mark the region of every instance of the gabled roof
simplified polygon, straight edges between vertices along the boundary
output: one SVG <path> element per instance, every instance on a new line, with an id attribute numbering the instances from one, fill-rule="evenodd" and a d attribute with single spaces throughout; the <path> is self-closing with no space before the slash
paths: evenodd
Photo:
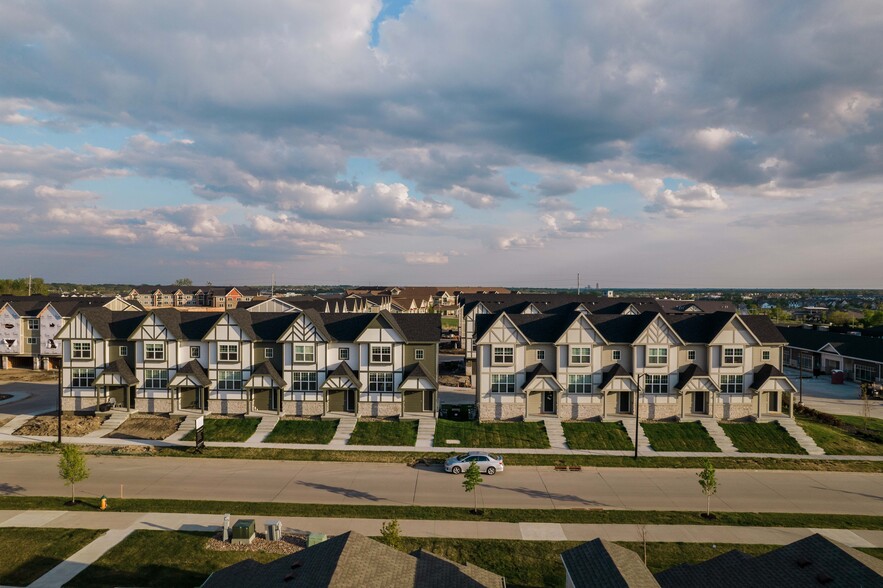
<path id="1" fill-rule="evenodd" d="M 118 374 L 125 383 L 130 386 L 138 384 L 139 381 L 123 358 L 119 358 L 106 364 L 99 378 L 107 374 Z M 98 384 L 98 379 L 96 379 L 96 384 Z"/>
<path id="2" fill-rule="evenodd" d="M 614 364 L 603 373 L 601 382 L 599 389 L 603 390 L 616 378 L 627 378 L 634 382 L 633 375 L 620 364 Z"/>
<path id="3" fill-rule="evenodd" d="M 184 380 L 189 379 L 197 383 L 202 386 L 210 386 L 211 382 L 204 369 L 198 361 L 194 359 L 186 363 L 178 368 L 175 375 L 169 385 L 171 386 L 180 385 L 174 382 L 179 379 Z"/>
<path id="4" fill-rule="evenodd" d="M 546 368 L 544 364 L 540 363 L 535 366 L 527 372 L 525 383 L 522 388 L 527 391 L 533 381 L 537 379 L 543 378 L 552 382 L 557 389 L 561 390 L 562 388 L 554 374 L 553 374 Z"/>
<path id="5" fill-rule="evenodd" d="M 438 385 L 434 378 L 425 371 L 421 363 L 416 363 L 408 372 L 404 374 L 402 384 L 398 387 L 401 389 L 409 379 L 426 379 L 430 384 L 433 389 L 437 389 Z"/>
<path id="6" fill-rule="evenodd" d="M 276 369 L 269 360 L 267 360 L 257 365 L 245 386 L 248 388 L 250 383 L 254 383 L 255 378 L 269 377 L 278 388 L 285 388 L 286 383 Z"/>
<path id="7" fill-rule="evenodd" d="M 694 363 L 695 364 L 689 364 L 684 370 L 680 372 L 678 382 L 674 387 L 676 390 L 680 390 L 687 386 L 693 378 L 704 378 L 711 382 L 714 387 L 719 388 L 710 377 L 708 373 L 698 365 Z"/>
<path id="8" fill-rule="evenodd" d="M 334 378 L 344 378 L 349 380 L 353 387 L 360 389 L 362 385 L 357 376 L 349 366 L 347 362 L 343 361 L 328 375 L 322 387 L 325 388 L 325 385 Z"/>
<path id="9" fill-rule="evenodd" d="M 754 373 L 753 381 L 749 388 L 753 390 L 760 390 L 767 381 L 771 379 L 783 379 L 791 384 L 789 379 L 777 368 L 771 364 L 765 363 Z"/>
<path id="10" fill-rule="evenodd" d="M 575 588 L 659 588 L 660 585 L 638 555 L 629 549 L 603 539 L 595 539 L 563 552 L 560 557 Z"/>

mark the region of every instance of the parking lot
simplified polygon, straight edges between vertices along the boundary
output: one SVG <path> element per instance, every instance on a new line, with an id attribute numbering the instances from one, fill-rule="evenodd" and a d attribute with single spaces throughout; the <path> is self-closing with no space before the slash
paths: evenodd
<path id="1" fill-rule="evenodd" d="M 802 382 L 803 403 L 813 409 L 832 414 L 853 415 L 862 416 L 863 402 L 860 398 L 860 388 L 858 384 L 853 382 L 846 382 L 840 385 L 832 384 L 830 375 L 824 375 L 814 378 L 808 372 L 804 372 Z M 883 400 L 879 399 L 870 400 L 871 408 L 871 416 L 877 418 L 883 418 Z M 796 387 L 800 387 L 799 371 L 787 368 L 784 373 L 789 377 Z"/>

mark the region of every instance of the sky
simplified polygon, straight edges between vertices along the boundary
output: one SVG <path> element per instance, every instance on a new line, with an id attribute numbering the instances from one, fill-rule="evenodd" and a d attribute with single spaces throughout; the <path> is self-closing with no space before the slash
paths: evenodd
<path id="1" fill-rule="evenodd" d="M 883 3 L 876 1 L 790 1 L 508 0 L 98 1 L 0 0 L 0 277 L 38 276 L 53 282 L 170 283 L 179 278 L 218 284 L 314 284 L 495 285 L 563 288 L 599 284 L 601 288 L 672 287 L 883 288 Z"/>

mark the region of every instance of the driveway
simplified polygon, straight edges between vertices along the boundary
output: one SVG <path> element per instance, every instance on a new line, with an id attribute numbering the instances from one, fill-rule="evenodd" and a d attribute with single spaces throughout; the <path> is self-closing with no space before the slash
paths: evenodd
<path id="1" fill-rule="evenodd" d="M 858 384 L 851 382 L 847 382 L 841 385 L 831 384 L 831 375 L 825 375 L 814 378 L 808 372 L 803 372 L 804 376 L 802 383 L 804 404 L 814 409 L 831 414 L 851 415 L 862 416 L 863 401 L 859 399 L 860 389 Z M 871 416 L 877 418 L 883 418 L 883 400 L 871 400 Z M 791 380 L 798 390 L 800 386 L 799 371 L 786 368 L 785 373 Z"/>

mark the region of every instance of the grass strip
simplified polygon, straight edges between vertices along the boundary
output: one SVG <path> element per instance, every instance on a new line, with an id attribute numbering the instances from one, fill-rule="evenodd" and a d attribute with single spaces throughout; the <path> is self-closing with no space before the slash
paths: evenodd
<path id="1" fill-rule="evenodd" d="M 777 422 L 762 423 L 742 422 L 725 423 L 723 421 L 720 425 L 736 447 L 740 452 L 755 453 L 800 454 L 806 454 L 806 452 L 788 432 Z"/>
<path id="2" fill-rule="evenodd" d="M 425 451 L 365 451 L 223 447 L 210 447 L 197 454 L 191 447 L 154 448 L 139 446 L 117 446 L 80 445 L 84 452 L 90 455 L 102 455 L 144 457 L 157 456 L 189 458 L 247 459 L 302 461 L 353 462 L 370 463 L 439 464 L 457 452 L 451 450 Z M 507 466 L 536 466 L 577 465 L 587 467 L 681 468 L 702 469 L 705 459 L 701 457 L 672 457 L 660 456 L 646 457 L 574 455 L 538 454 L 510 454 L 503 452 Z M 883 473 L 883 461 L 864 460 L 859 457 L 853 460 L 803 459 L 737 457 L 718 457 L 709 459 L 717 469 L 749 469 Z M 56 444 L 47 442 L 30 444 L 8 443 L 0 444 L 0 453 L 58 454 Z"/>
<path id="3" fill-rule="evenodd" d="M 0 585 L 26 586 L 56 566 L 62 561 L 101 535 L 104 530 L 40 528 L 1 528 L 0 533 Z"/>
<path id="4" fill-rule="evenodd" d="M 514 448 L 550 448 L 544 425 L 541 421 L 533 422 L 498 422 L 456 421 L 445 419 L 437 419 L 434 438 L 437 445 L 442 446 L 449 440 L 458 440 L 461 447 Z"/>
<path id="5" fill-rule="evenodd" d="M 883 444 L 875 443 L 864 438 L 860 438 L 850 434 L 841 428 L 809 419 L 797 417 L 797 422 L 816 443 L 820 447 L 829 455 L 883 455 Z"/>
<path id="6" fill-rule="evenodd" d="M 715 443 L 703 426 L 697 422 L 682 422 L 678 423 L 667 422 L 663 423 L 642 423 L 643 429 L 650 443 L 651 447 L 657 451 L 692 452 L 720 452 L 721 450 Z"/>
<path id="7" fill-rule="evenodd" d="M 883 530 L 883 516 L 798 513 L 757 513 L 715 512 L 717 518 L 710 520 L 700 517 L 705 502 L 699 497 L 697 503 L 698 511 L 648 511 L 581 509 L 485 509 L 481 515 L 473 515 L 470 508 L 425 506 L 349 505 L 155 499 L 109 499 L 109 510 L 119 512 L 189 513 L 214 514 L 235 513 L 239 516 L 269 516 L 427 520 L 449 520 L 503 522 L 545 522 L 599 524 L 681 524 L 712 526 L 746 526 Z M 66 497 L 0 496 L 0 510 L 64 510 L 90 512 L 98 510 L 98 499 L 79 499 L 78 506 L 65 506 Z"/>
<path id="8" fill-rule="evenodd" d="M 572 449 L 587 450 L 632 450 L 634 447 L 622 423 L 618 422 L 573 422 L 563 422 L 562 424 L 568 447 Z"/>
<path id="9" fill-rule="evenodd" d="M 206 418 L 204 422 L 205 441 L 228 442 L 244 442 L 254 433 L 262 419 L 250 417 L 242 418 L 227 418 L 223 419 L 213 418 Z M 191 441 L 195 439 L 195 431 L 191 431 L 183 437 L 182 441 Z"/>
<path id="10" fill-rule="evenodd" d="M 416 444 L 417 431 L 419 424 L 416 420 L 398 421 L 391 420 L 387 421 L 369 421 L 359 420 L 356 425 L 348 443 L 355 445 L 398 446 L 412 446 Z"/>
<path id="11" fill-rule="evenodd" d="M 269 443 L 295 443 L 326 444 L 330 442 L 336 431 L 339 421 L 335 420 L 284 419 L 279 421 L 272 431 L 263 441 Z"/>

